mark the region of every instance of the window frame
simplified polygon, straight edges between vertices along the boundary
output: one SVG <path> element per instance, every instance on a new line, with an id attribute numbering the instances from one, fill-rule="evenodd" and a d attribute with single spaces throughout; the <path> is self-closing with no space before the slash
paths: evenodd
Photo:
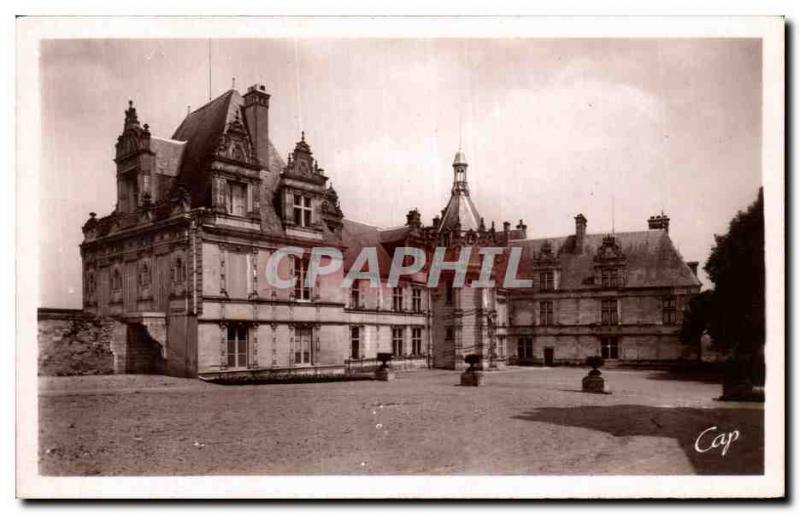
<path id="1" fill-rule="evenodd" d="M 541 300 L 539 303 L 539 322 L 540 326 L 554 326 L 554 304 L 553 300 Z"/>
<path id="2" fill-rule="evenodd" d="M 417 313 L 422 313 L 422 292 L 421 288 L 417 287 L 412 287 L 412 312 Z"/>
<path id="3" fill-rule="evenodd" d="M 412 327 L 411 332 L 411 351 L 412 355 L 420 356 L 425 354 L 422 350 L 422 327 Z"/>
<path id="4" fill-rule="evenodd" d="M 610 360 L 619 360 L 620 350 L 619 338 L 615 336 L 605 336 L 600 338 L 600 355 L 603 359 Z"/>
<path id="5" fill-rule="evenodd" d="M 662 323 L 666 325 L 674 325 L 678 323 L 677 300 L 674 295 L 670 295 L 662 297 Z"/>
<path id="6" fill-rule="evenodd" d="M 294 331 L 292 354 L 292 365 L 296 367 L 313 365 L 313 331 L 311 328 L 297 327 Z M 304 341 L 301 341 L 300 334 L 308 334 L 307 342 L 308 346 L 306 351 L 304 351 Z"/>
<path id="7" fill-rule="evenodd" d="M 306 283 L 310 259 L 305 255 L 301 257 L 293 255 L 293 266 L 292 270 L 295 280 L 294 289 L 293 287 L 295 301 L 310 302 L 312 298 L 312 287 L 309 287 Z"/>
<path id="8" fill-rule="evenodd" d="M 544 270 L 539 272 L 540 290 L 545 291 L 555 291 L 555 272 L 552 270 Z"/>
<path id="9" fill-rule="evenodd" d="M 361 331 L 359 326 L 351 326 L 350 329 L 351 355 L 351 359 L 357 360 L 361 358 Z"/>
<path id="10" fill-rule="evenodd" d="M 226 352 L 226 368 L 239 369 L 245 369 L 249 367 L 250 361 L 249 355 L 250 346 L 249 327 L 244 323 L 229 323 L 226 328 L 226 344 L 225 348 Z M 231 350 L 233 343 L 233 353 Z M 233 338 L 230 336 L 233 332 Z M 233 357 L 233 364 L 231 359 Z"/>
<path id="11" fill-rule="evenodd" d="M 292 199 L 292 203 L 293 221 L 296 226 L 305 228 L 310 227 L 313 223 L 313 207 L 312 198 L 307 195 L 294 192 Z"/>
<path id="12" fill-rule="evenodd" d="M 608 326 L 619 325 L 619 303 L 617 298 L 601 298 L 601 325 Z"/>
<path id="13" fill-rule="evenodd" d="M 403 304 L 404 296 L 403 292 L 404 288 L 398 285 L 398 286 L 393 288 L 392 293 L 392 312 L 403 312 Z"/>
<path id="14" fill-rule="evenodd" d="M 248 211 L 248 183 L 236 180 L 227 180 L 227 189 L 226 208 L 227 214 L 232 216 L 245 217 Z M 237 212 L 237 203 L 235 201 L 237 197 L 234 193 L 234 190 L 241 190 L 241 201 L 239 205 L 241 208 L 241 212 Z"/>
<path id="15" fill-rule="evenodd" d="M 392 355 L 396 357 L 402 357 L 404 348 L 404 327 L 392 327 L 391 337 L 392 345 Z"/>
<path id="16" fill-rule="evenodd" d="M 350 309 L 356 309 L 360 308 L 361 304 L 361 295 L 360 280 L 354 280 L 351 285 L 350 292 Z"/>

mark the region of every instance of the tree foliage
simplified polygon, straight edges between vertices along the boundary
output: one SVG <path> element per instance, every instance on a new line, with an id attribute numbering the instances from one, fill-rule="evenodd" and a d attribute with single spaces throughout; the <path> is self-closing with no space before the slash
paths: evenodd
<path id="1" fill-rule="evenodd" d="M 730 223 L 728 232 L 721 236 L 715 235 L 715 245 L 704 267 L 714 285 L 707 312 L 707 322 L 709 333 L 718 345 L 735 350 L 738 355 L 752 355 L 759 352 L 765 341 L 765 270 L 763 189 L 759 189 L 757 200 L 744 211 L 740 211 Z"/>

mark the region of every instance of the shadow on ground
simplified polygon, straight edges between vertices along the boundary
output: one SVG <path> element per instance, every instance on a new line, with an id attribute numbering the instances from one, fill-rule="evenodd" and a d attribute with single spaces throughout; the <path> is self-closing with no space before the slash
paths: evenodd
<path id="1" fill-rule="evenodd" d="M 589 406 L 561 408 L 542 408 L 527 412 L 513 418 L 570 427 L 578 427 L 605 432 L 616 437 L 639 436 L 674 438 L 686 454 L 697 474 L 740 475 L 764 474 L 764 443 L 763 410 L 759 408 L 722 408 L 706 409 L 677 407 L 673 408 L 632 405 L 615 405 L 611 406 Z M 726 456 L 722 456 L 720 449 L 713 449 L 705 453 L 695 451 L 695 442 L 701 432 L 712 426 L 718 427 L 715 433 L 739 430 L 739 439 L 731 444 Z M 705 435 L 701 442 L 701 448 L 708 446 L 713 438 Z"/>
<path id="2" fill-rule="evenodd" d="M 664 370 L 649 374 L 645 377 L 650 380 L 679 381 L 689 381 L 710 384 L 722 384 L 723 380 L 722 373 L 718 371 L 693 371 L 671 370 Z"/>

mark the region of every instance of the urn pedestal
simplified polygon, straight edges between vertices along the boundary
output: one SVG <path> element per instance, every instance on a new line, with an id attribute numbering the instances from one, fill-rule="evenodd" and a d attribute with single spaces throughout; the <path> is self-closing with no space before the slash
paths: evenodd
<path id="1" fill-rule="evenodd" d="M 377 380 L 384 381 L 390 381 L 395 380 L 396 374 L 394 370 L 388 367 L 380 367 L 375 371 L 374 375 Z"/>
<path id="2" fill-rule="evenodd" d="M 480 386 L 484 384 L 484 372 L 477 370 L 468 370 L 461 374 L 460 378 L 460 382 L 462 386 Z"/>
<path id="3" fill-rule="evenodd" d="M 482 357 L 476 354 L 468 354 L 464 360 L 470 367 L 462 373 L 460 378 L 462 386 L 479 386 L 484 384 L 484 377 Z"/>
<path id="4" fill-rule="evenodd" d="M 390 363 L 393 358 L 393 354 L 386 352 L 381 352 L 377 354 L 377 358 L 381 363 L 381 365 L 374 373 L 376 380 L 385 381 L 391 381 L 396 378 L 395 371 L 390 367 Z"/>
<path id="5" fill-rule="evenodd" d="M 582 379 L 582 389 L 584 392 L 595 393 L 610 393 L 609 388 L 605 378 L 601 375 L 600 371 L 595 369 L 589 372 L 587 376 Z"/>

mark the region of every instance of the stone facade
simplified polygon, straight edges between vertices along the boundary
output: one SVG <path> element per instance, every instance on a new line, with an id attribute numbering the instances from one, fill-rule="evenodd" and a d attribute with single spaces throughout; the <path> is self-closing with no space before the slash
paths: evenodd
<path id="1" fill-rule="evenodd" d="M 656 221 L 658 237 L 644 237 L 658 257 L 640 267 L 641 241 L 619 234 L 606 238 L 585 234 L 585 217 L 576 236 L 549 241 L 527 239 L 525 223 L 486 226 L 469 196 L 466 158 L 459 151 L 453 165 L 454 178 L 450 201 L 431 225 L 424 226 L 416 209 L 409 212 L 404 225 L 384 229 L 345 219 L 336 192 L 314 156 L 304 133 L 284 162 L 269 140 L 269 96 L 262 86 L 253 86 L 243 95 L 232 89 L 187 116 L 170 139 L 153 136 L 147 124 L 141 125 L 132 102 L 127 109 L 115 156 L 118 196 L 112 214 L 98 218 L 93 212 L 83 227 L 83 310 L 125 322 L 126 353 L 146 353 L 153 369 L 173 375 L 212 378 L 241 375 L 252 378 L 298 374 L 334 374 L 367 367 L 379 352 L 393 352 L 399 368 L 422 366 L 462 369 L 464 355 L 476 352 L 484 357 L 484 367 L 499 368 L 508 363 L 576 362 L 599 351 L 602 337 L 618 337 L 620 360 L 675 360 L 685 353 L 677 339 L 676 323 L 660 324 L 662 298 L 674 297 L 677 313 L 700 285 L 670 244 L 664 220 Z M 445 272 L 437 288 L 426 288 L 427 270 L 402 279 L 397 288 L 373 288 L 361 280 L 348 289 L 340 284 L 363 247 L 376 247 L 383 280 L 387 277 L 394 249 L 405 246 L 423 248 L 430 254 L 436 246 L 448 247 L 448 261 L 462 248 L 491 246 L 522 247 L 521 275 L 552 271 L 557 285 L 517 290 L 452 286 L 453 275 Z M 302 247 L 304 254 L 280 260 L 278 276 L 304 279 L 313 247 L 340 248 L 345 264 L 339 272 L 318 278 L 313 287 L 274 288 L 264 280 L 268 258 L 280 247 Z M 614 326 L 599 323 L 601 302 L 607 296 L 617 299 L 618 321 Z M 632 280 L 612 288 L 599 287 L 607 268 L 630 274 Z M 543 323 L 537 316 L 543 300 L 553 301 L 551 322 Z M 480 262 L 470 262 L 470 277 L 475 278 Z M 589 278 L 597 281 L 588 286 L 572 287 L 576 279 L 582 284 Z M 581 266 L 575 269 L 573 255 L 580 255 Z M 574 253 L 577 238 L 582 251 Z"/>

